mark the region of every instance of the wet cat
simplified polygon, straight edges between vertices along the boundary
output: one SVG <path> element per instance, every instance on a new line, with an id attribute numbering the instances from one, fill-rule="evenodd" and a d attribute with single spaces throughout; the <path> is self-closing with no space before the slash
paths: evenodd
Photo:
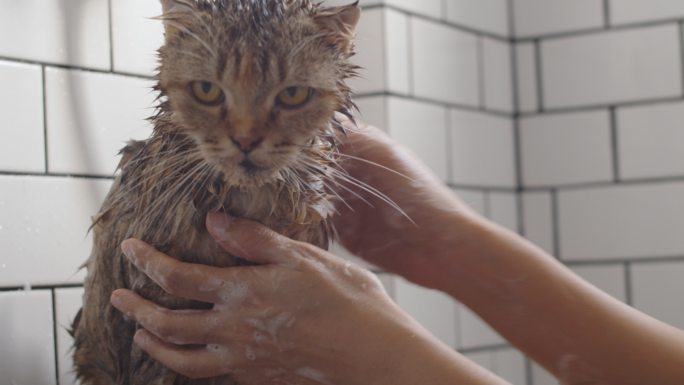
<path id="1" fill-rule="evenodd" d="M 162 0 L 166 42 L 159 52 L 160 60 L 156 88 L 160 94 L 153 135 L 148 140 L 129 143 L 122 151 L 121 169 L 98 215 L 93 219 L 94 245 L 88 262 L 83 306 L 73 323 L 75 371 L 81 383 L 91 385 L 236 384 L 229 376 L 204 380 L 191 380 L 175 374 L 147 356 L 131 343 L 137 326 L 109 305 L 110 294 L 117 288 L 128 288 L 170 309 L 206 308 L 211 305 L 171 297 L 136 269 L 123 256 L 118 245 L 129 237 L 141 238 L 161 251 L 185 261 L 228 267 L 240 262 L 220 250 L 207 234 L 204 223 L 207 212 L 220 211 L 256 220 L 294 239 L 326 247 L 333 231 L 328 220 L 334 209 L 331 191 L 326 185 L 341 175 L 333 166 L 337 159 L 336 147 L 342 127 L 334 118 L 336 112 L 350 116 L 353 105 L 345 80 L 355 75 L 356 67 L 348 61 L 353 52 L 353 35 L 360 13 L 357 4 L 341 7 L 323 7 L 308 0 Z"/>

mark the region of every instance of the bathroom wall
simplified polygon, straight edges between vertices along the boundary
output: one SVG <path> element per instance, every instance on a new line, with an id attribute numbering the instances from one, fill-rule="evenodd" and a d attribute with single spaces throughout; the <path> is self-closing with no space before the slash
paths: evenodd
<path id="1" fill-rule="evenodd" d="M 519 92 L 516 125 L 520 145 L 523 230 L 527 236 L 555 255 L 581 276 L 620 300 L 673 325 L 684 329 L 684 195 L 684 116 L 682 48 L 684 2 L 677 0 L 514 0 L 517 88 Z M 533 385 L 558 384 L 543 371 L 534 366 L 532 374 Z"/>
<path id="2" fill-rule="evenodd" d="M 684 131 L 678 126 L 684 119 L 682 64 L 684 7 L 679 0 L 360 0 L 364 10 L 358 38 L 358 63 L 366 68 L 361 79 L 353 81 L 362 118 L 382 128 L 417 153 L 455 192 L 482 214 L 526 236 L 549 251 L 583 277 L 614 296 L 679 327 L 684 327 L 684 305 L 678 300 L 684 293 L 684 236 Z M 154 93 L 150 90 L 155 49 L 162 43 L 160 24 L 146 18 L 161 13 L 156 0 L 0 0 L 0 159 L 0 354 L 0 385 L 73 384 L 68 353 L 70 341 L 64 329 L 79 306 L 83 273 L 77 269 L 88 255 L 91 242 L 85 231 L 109 186 L 117 159 L 116 152 L 128 138 L 146 138 L 151 128 L 144 119 L 151 115 Z M 443 341 L 516 385 L 555 384 L 548 374 L 526 360 L 467 309 L 442 294 L 417 287 L 391 275 L 379 273 L 394 299 Z M 328 0 L 327 4 L 342 4 L 348 1 Z"/>

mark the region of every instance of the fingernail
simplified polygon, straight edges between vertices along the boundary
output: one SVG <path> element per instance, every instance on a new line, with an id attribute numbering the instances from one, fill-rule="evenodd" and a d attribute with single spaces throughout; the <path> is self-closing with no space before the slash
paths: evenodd
<path id="1" fill-rule="evenodd" d="M 234 222 L 234 218 L 226 214 L 220 213 L 209 213 L 207 217 L 207 226 L 210 231 L 219 236 L 226 235 L 230 226 Z"/>
<path id="2" fill-rule="evenodd" d="M 110 297 L 110 303 L 115 307 L 118 309 L 121 305 L 121 299 L 119 293 L 116 291 L 114 291 Z"/>
<path id="3" fill-rule="evenodd" d="M 136 248 L 134 243 L 135 241 L 131 239 L 126 239 L 125 241 L 121 242 L 121 250 L 127 258 L 133 261 L 136 259 L 135 256 L 135 250 Z"/>
<path id="4" fill-rule="evenodd" d="M 146 331 L 142 329 L 140 329 L 135 333 L 134 338 L 134 342 L 139 345 L 145 345 L 149 340 L 149 336 L 148 336 Z"/>

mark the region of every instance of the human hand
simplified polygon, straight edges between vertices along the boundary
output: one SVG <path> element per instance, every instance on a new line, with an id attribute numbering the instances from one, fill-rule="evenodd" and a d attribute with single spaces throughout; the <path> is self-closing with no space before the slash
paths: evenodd
<path id="1" fill-rule="evenodd" d="M 134 337 L 135 343 L 157 360 L 176 372 L 192 378 L 214 377 L 230 373 L 240 384 L 359 384 L 402 383 L 390 376 L 400 372 L 394 366 L 408 358 L 404 349 L 406 339 L 421 340 L 415 336 L 425 332 L 392 302 L 375 275 L 308 244 L 291 240 L 255 222 L 212 213 L 207 220 L 207 227 L 220 246 L 230 253 L 261 265 L 223 268 L 184 263 L 163 254 L 139 240 L 127 240 L 121 246 L 129 259 L 167 292 L 176 296 L 215 304 L 211 310 L 174 311 L 160 307 L 129 290 L 119 289 L 112 294 L 111 303 L 141 326 Z"/>
<path id="2" fill-rule="evenodd" d="M 337 205 L 339 214 L 333 219 L 339 235 L 340 243 L 353 253 L 383 268 L 424 286 L 442 289 L 447 285 L 441 282 L 445 263 L 453 264 L 456 256 L 464 243 L 469 239 L 470 224 L 477 216 L 462 202 L 416 157 L 380 130 L 359 122 L 358 127 L 341 115 L 336 117 L 347 128 L 348 134 L 340 147 L 342 168 L 353 178 L 381 192 L 398 206 L 406 215 L 370 192 L 345 183 L 338 193 L 343 196 L 345 202 Z M 354 193 L 345 193 L 347 189 L 352 189 Z"/>

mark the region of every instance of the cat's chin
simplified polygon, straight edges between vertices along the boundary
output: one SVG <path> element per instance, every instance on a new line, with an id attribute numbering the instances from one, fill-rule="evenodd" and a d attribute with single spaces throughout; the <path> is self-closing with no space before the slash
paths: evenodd
<path id="1" fill-rule="evenodd" d="M 257 189 L 269 184 L 275 183 L 277 180 L 278 171 L 274 168 L 268 168 L 257 166 L 252 163 L 244 162 L 229 168 L 225 167 L 224 166 L 222 171 L 224 176 L 225 183 L 233 187 L 238 187 L 244 189 Z"/>

